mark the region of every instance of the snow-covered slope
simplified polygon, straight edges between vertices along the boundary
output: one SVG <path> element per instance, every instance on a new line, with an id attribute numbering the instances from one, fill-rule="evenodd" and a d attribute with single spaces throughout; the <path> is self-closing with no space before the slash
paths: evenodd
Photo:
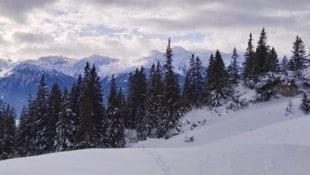
<path id="1" fill-rule="evenodd" d="M 103 174 L 116 175 L 143 175 L 147 174 L 152 175 L 204 175 L 208 174 L 217 175 L 247 175 L 251 174 L 278 175 L 308 175 L 310 171 L 310 141 L 308 134 L 310 131 L 310 117 L 304 115 L 299 109 L 300 97 L 286 98 L 275 99 L 270 102 L 251 105 L 247 108 L 235 112 L 231 111 L 227 111 L 223 108 L 219 108 L 211 111 L 204 109 L 195 110 L 187 114 L 181 121 L 185 122 L 182 128 L 188 131 L 167 140 L 159 139 L 156 140 L 152 139 L 134 145 L 142 148 L 108 149 L 92 149 L 51 154 L 33 157 L 12 159 L 0 162 L 0 174 L 11 175 L 39 175 L 43 174 L 48 175 L 60 174 L 73 175 L 99 175 Z M 289 100 L 293 103 L 293 112 L 287 115 L 285 109 Z M 194 138 L 194 142 L 184 142 L 185 136 Z M 197 125 L 192 131 L 193 124 Z"/>

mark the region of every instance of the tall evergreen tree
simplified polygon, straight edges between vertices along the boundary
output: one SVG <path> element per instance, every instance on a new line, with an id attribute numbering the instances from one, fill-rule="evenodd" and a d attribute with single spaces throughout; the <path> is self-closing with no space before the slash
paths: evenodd
<path id="1" fill-rule="evenodd" d="M 149 120 L 146 116 L 146 105 L 147 85 L 147 80 L 145 72 L 143 67 L 142 66 L 139 72 L 138 72 L 136 81 L 137 81 L 136 91 L 137 105 L 137 109 L 135 119 L 136 117 L 136 122 L 135 124 L 137 132 L 138 139 L 143 140 L 147 137 L 148 133 L 149 124 Z"/>
<path id="2" fill-rule="evenodd" d="M 302 40 L 299 36 L 296 36 L 296 39 L 294 43 L 293 42 L 293 47 L 292 54 L 293 52 L 292 59 L 293 67 L 293 71 L 295 71 L 298 78 L 299 77 L 300 79 L 301 75 L 301 70 L 305 68 L 306 58 L 306 54 L 304 42 Z"/>
<path id="3" fill-rule="evenodd" d="M 231 59 L 231 62 L 227 69 L 227 70 L 229 77 L 229 82 L 233 85 L 234 85 L 238 84 L 238 80 L 240 79 L 239 73 L 239 69 L 238 60 L 237 62 L 239 55 L 237 53 L 236 47 L 235 49 L 234 47 L 233 52 Z"/>
<path id="4" fill-rule="evenodd" d="M 33 123 L 33 134 L 30 141 L 33 146 L 34 144 L 34 149 L 32 154 L 39 154 L 48 153 L 49 151 L 49 136 L 48 129 L 49 119 L 47 115 L 48 113 L 48 90 L 47 85 L 45 81 L 44 75 L 43 74 L 39 84 L 38 89 L 36 96 L 37 97 L 33 100 L 33 104 L 30 105 L 30 108 L 29 115 Z"/>
<path id="5" fill-rule="evenodd" d="M 80 103 L 80 120 L 79 137 L 80 135 L 78 147 L 84 148 L 93 147 L 99 147 L 104 146 L 106 136 L 102 135 L 106 132 L 104 132 L 104 123 L 103 125 L 104 118 L 104 114 L 103 97 L 101 88 L 100 79 L 97 74 L 94 64 L 91 69 L 89 63 L 87 63 L 84 72 L 81 100 Z"/>
<path id="6" fill-rule="evenodd" d="M 195 93 L 193 87 L 194 89 L 194 81 L 195 57 L 193 53 L 192 56 L 190 59 L 190 65 L 189 69 L 186 74 L 185 79 L 183 90 L 183 97 L 186 103 L 190 106 L 193 104 L 193 99 L 195 98 L 193 94 Z"/>
<path id="7" fill-rule="evenodd" d="M 146 135 L 150 137 L 160 137 L 158 133 L 160 127 L 160 122 L 162 121 L 163 115 L 163 90 L 162 71 L 161 66 L 159 62 L 158 62 L 156 66 L 153 64 L 150 71 L 150 76 L 148 82 L 149 86 L 147 94 L 146 105 L 146 116 L 145 116 L 148 120 L 147 119 Z"/>
<path id="8" fill-rule="evenodd" d="M 170 44 L 170 39 L 169 37 L 168 44 L 165 55 L 166 59 L 166 62 L 164 66 L 164 95 L 163 93 L 164 99 L 164 117 L 162 121 L 161 122 L 160 135 L 163 136 L 167 133 L 168 129 L 171 128 L 176 125 L 177 122 L 179 118 L 182 114 L 182 108 L 180 100 L 181 100 L 180 95 L 179 88 L 178 79 L 173 70 L 172 61 L 173 63 L 173 53 Z"/>
<path id="9" fill-rule="evenodd" d="M 185 100 L 187 104 L 188 102 L 190 106 L 197 107 L 201 107 L 203 103 L 203 96 L 201 95 L 203 91 L 204 87 L 204 78 L 201 61 L 199 57 L 196 57 L 196 60 L 193 54 L 190 60 L 190 67 L 187 73 L 185 78 L 185 82 L 183 92 L 183 97 Z"/>
<path id="10" fill-rule="evenodd" d="M 280 71 L 282 73 L 284 73 L 288 71 L 289 70 L 288 65 L 288 60 L 286 56 L 284 56 L 281 62 Z"/>
<path id="11" fill-rule="evenodd" d="M 118 97 L 114 74 L 112 76 L 110 90 L 108 100 L 108 112 L 109 130 L 108 128 L 109 138 L 109 146 L 112 147 L 124 147 L 125 143 L 124 136 L 124 121 L 122 116 L 120 112 L 121 104 Z"/>
<path id="12" fill-rule="evenodd" d="M 208 69 L 207 82 L 207 90 L 209 91 L 207 99 L 207 104 L 211 106 L 219 106 L 226 102 L 231 93 L 231 86 L 228 80 L 228 75 L 226 69 L 225 71 L 225 66 L 223 60 L 219 51 L 217 49 L 215 57 L 213 62 L 212 59 L 212 54 L 211 56 Z"/>
<path id="13" fill-rule="evenodd" d="M 129 125 L 130 128 L 137 128 L 141 123 L 142 118 L 145 114 L 146 92 L 147 94 L 147 81 L 145 72 L 143 67 L 140 68 L 142 69 L 136 69 L 135 73 L 130 77 L 129 82 L 128 101 L 127 100 L 128 106 L 129 110 L 130 108 L 129 115 L 127 121 L 130 122 Z"/>
<path id="14" fill-rule="evenodd" d="M 273 46 L 269 53 L 267 59 L 265 63 L 265 71 L 270 72 L 277 72 L 279 71 L 278 58 L 277 54 L 274 47 Z"/>
<path id="15" fill-rule="evenodd" d="M 76 83 L 74 83 L 71 89 L 69 96 L 69 102 L 68 107 L 72 112 L 72 122 L 76 129 L 72 131 L 74 136 L 74 146 L 77 146 L 79 139 L 80 139 L 79 134 L 80 127 L 80 123 L 81 115 L 80 117 L 81 99 L 83 91 L 83 79 L 81 75 L 79 75 Z"/>
<path id="16" fill-rule="evenodd" d="M 70 107 L 70 98 L 67 89 L 65 89 L 62 96 L 61 103 L 61 108 L 60 112 L 58 116 L 58 120 L 56 124 L 56 133 L 54 141 L 54 150 L 57 151 L 63 151 L 70 150 L 74 149 L 75 143 L 75 135 L 77 130 L 76 121 L 75 115 Z"/>
<path id="17" fill-rule="evenodd" d="M 135 93 L 136 79 L 133 72 L 129 74 L 128 83 L 128 91 L 127 100 L 126 111 L 128 112 L 128 116 L 127 114 L 124 119 L 125 123 L 125 127 L 128 128 L 133 129 L 135 128 L 135 124 L 136 108 L 136 100 Z M 138 71 L 137 69 L 136 72 Z"/>
<path id="18" fill-rule="evenodd" d="M 56 136 L 56 123 L 58 122 L 59 116 L 61 112 L 62 104 L 62 93 L 58 84 L 54 84 L 49 95 L 48 100 L 48 109 L 47 114 L 48 122 L 46 128 L 47 126 L 48 142 L 48 147 L 47 149 L 51 151 L 55 151 L 54 147 L 54 143 Z"/>
<path id="19" fill-rule="evenodd" d="M 248 44 L 244 57 L 245 57 L 244 68 L 243 77 L 245 81 L 252 80 L 254 77 L 254 68 L 255 64 L 254 59 L 254 47 L 252 43 L 253 39 L 252 40 L 252 35 L 250 32 Z"/>
<path id="20" fill-rule="evenodd" d="M 306 92 L 305 94 L 304 92 L 303 96 L 301 106 L 300 106 L 303 111 L 307 114 L 310 113 L 310 100 Z"/>
<path id="21" fill-rule="evenodd" d="M 33 102 L 30 95 L 28 102 L 28 106 L 24 107 L 20 115 L 19 126 L 18 124 L 17 133 L 17 141 L 16 139 L 17 147 L 17 151 L 19 156 L 26 156 L 31 155 L 33 154 L 35 149 L 34 144 L 33 142 L 32 144 L 32 138 L 35 134 L 34 133 L 34 124 L 30 115 L 30 109 L 32 108 L 31 105 L 33 105 Z"/>
<path id="22" fill-rule="evenodd" d="M 254 65 L 255 63 L 254 70 L 254 75 L 257 76 L 261 75 L 266 72 L 268 72 L 266 65 L 266 62 L 268 58 L 269 52 L 269 47 L 267 44 L 267 36 L 264 28 L 263 28 L 260 35 L 259 41 L 258 41 L 256 50 L 254 56 Z"/>
<path id="23" fill-rule="evenodd" d="M 11 158 L 14 156 L 15 146 L 15 140 L 16 132 L 15 119 L 16 115 L 15 114 L 15 110 L 1 100 L 0 101 L 0 160 Z"/>

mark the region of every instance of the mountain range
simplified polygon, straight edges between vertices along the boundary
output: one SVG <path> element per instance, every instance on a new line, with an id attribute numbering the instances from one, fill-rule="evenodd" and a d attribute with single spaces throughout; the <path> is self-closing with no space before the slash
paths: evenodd
<path id="1" fill-rule="evenodd" d="M 76 59 L 60 56 L 49 56 L 43 57 L 33 60 L 27 60 L 16 62 L 10 60 L 0 59 L 0 97 L 16 109 L 17 114 L 21 113 L 22 107 L 26 105 L 29 98 L 34 98 L 41 76 L 44 75 L 49 88 L 56 82 L 63 90 L 66 86 L 69 90 L 79 74 L 83 74 L 85 65 L 88 61 L 91 65 L 95 65 L 99 76 L 101 77 L 104 96 L 105 100 L 109 89 L 111 75 L 115 74 L 117 84 L 126 94 L 129 73 L 142 66 L 148 70 L 153 63 L 157 63 L 159 61 L 162 66 L 165 62 L 165 58 L 164 53 L 156 50 L 153 50 L 149 56 L 138 59 L 134 61 L 117 59 L 99 55 L 94 55 L 84 58 Z M 189 67 L 189 60 L 193 52 L 187 50 L 181 47 L 173 47 L 174 60 L 173 62 L 174 70 L 179 76 L 180 84 L 182 84 L 187 70 Z M 204 51 L 200 52 L 196 52 L 195 55 L 201 58 L 203 66 L 207 66 L 211 51 Z M 222 53 L 222 56 L 226 64 L 229 64 L 231 53 Z"/>

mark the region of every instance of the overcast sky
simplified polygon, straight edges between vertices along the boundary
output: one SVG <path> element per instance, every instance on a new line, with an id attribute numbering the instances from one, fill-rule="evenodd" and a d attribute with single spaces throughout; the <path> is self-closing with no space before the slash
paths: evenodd
<path id="1" fill-rule="evenodd" d="M 301 36 L 306 45 L 308 53 L 310 38 L 310 0 L 259 0 L 255 1 L 249 0 L 224 0 L 220 1 L 210 0 L 88 0 L 0 0 L 0 57 L 14 60 L 34 58 L 49 55 L 59 55 L 76 58 L 98 54 L 124 59 L 138 58 L 147 55 L 153 49 L 164 51 L 168 37 L 171 37 L 173 46 L 177 45 L 193 51 L 218 49 L 224 52 L 231 52 L 234 46 L 241 51 L 245 51 L 249 33 L 253 33 L 254 42 L 255 46 L 263 25 L 267 30 L 268 44 L 275 47 L 280 55 L 286 54 L 290 57 L 290 51 L 292 47 L 292 43 L 297 35 Z"/>

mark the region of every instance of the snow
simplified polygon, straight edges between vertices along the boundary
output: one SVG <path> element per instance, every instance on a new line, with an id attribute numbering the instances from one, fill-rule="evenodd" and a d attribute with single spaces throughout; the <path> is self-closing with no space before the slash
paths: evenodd
<path id="1" fill-rule="evenodd" d="M 310 171 L 310 140 L 308 136 L 310 132 L 310 117 L 303 114 L 299 108 L 301 96 L 290 98 L 281 97 L 265 103 L 251 104 L 247 108 L 236 111 L 227 110 L 224 106 L 215 110 L 203 109 L 197 109 L 190 112 L 180 120 L 183 133 L 166 140 L 162 139 L 151 139 L 132 145 L 132 148 L 118 149 L 92 149 L 50 154 L 39 156 L 13 159 L 0 162 L 0 174 L 11 175 L 52 175 L 56 174 L 77 175 L 99 175 L 103 174 L 116 175 L 190 175 L 204 175 L 208 174 L 217 175 L 244 175 L 253 174 L 276 175 L 308 175 Z M 292 101 L 293 105 L 292 109 L 293 113 L 286 115 L 285 109 L 288 105 L 288 101 Z M 194 138 L 194 142 L 184 142 L 185 136 Z M 244 95 L 250 97 L 251 91 Z M 192 128 L 193 124 L 198 125 Z"/>

